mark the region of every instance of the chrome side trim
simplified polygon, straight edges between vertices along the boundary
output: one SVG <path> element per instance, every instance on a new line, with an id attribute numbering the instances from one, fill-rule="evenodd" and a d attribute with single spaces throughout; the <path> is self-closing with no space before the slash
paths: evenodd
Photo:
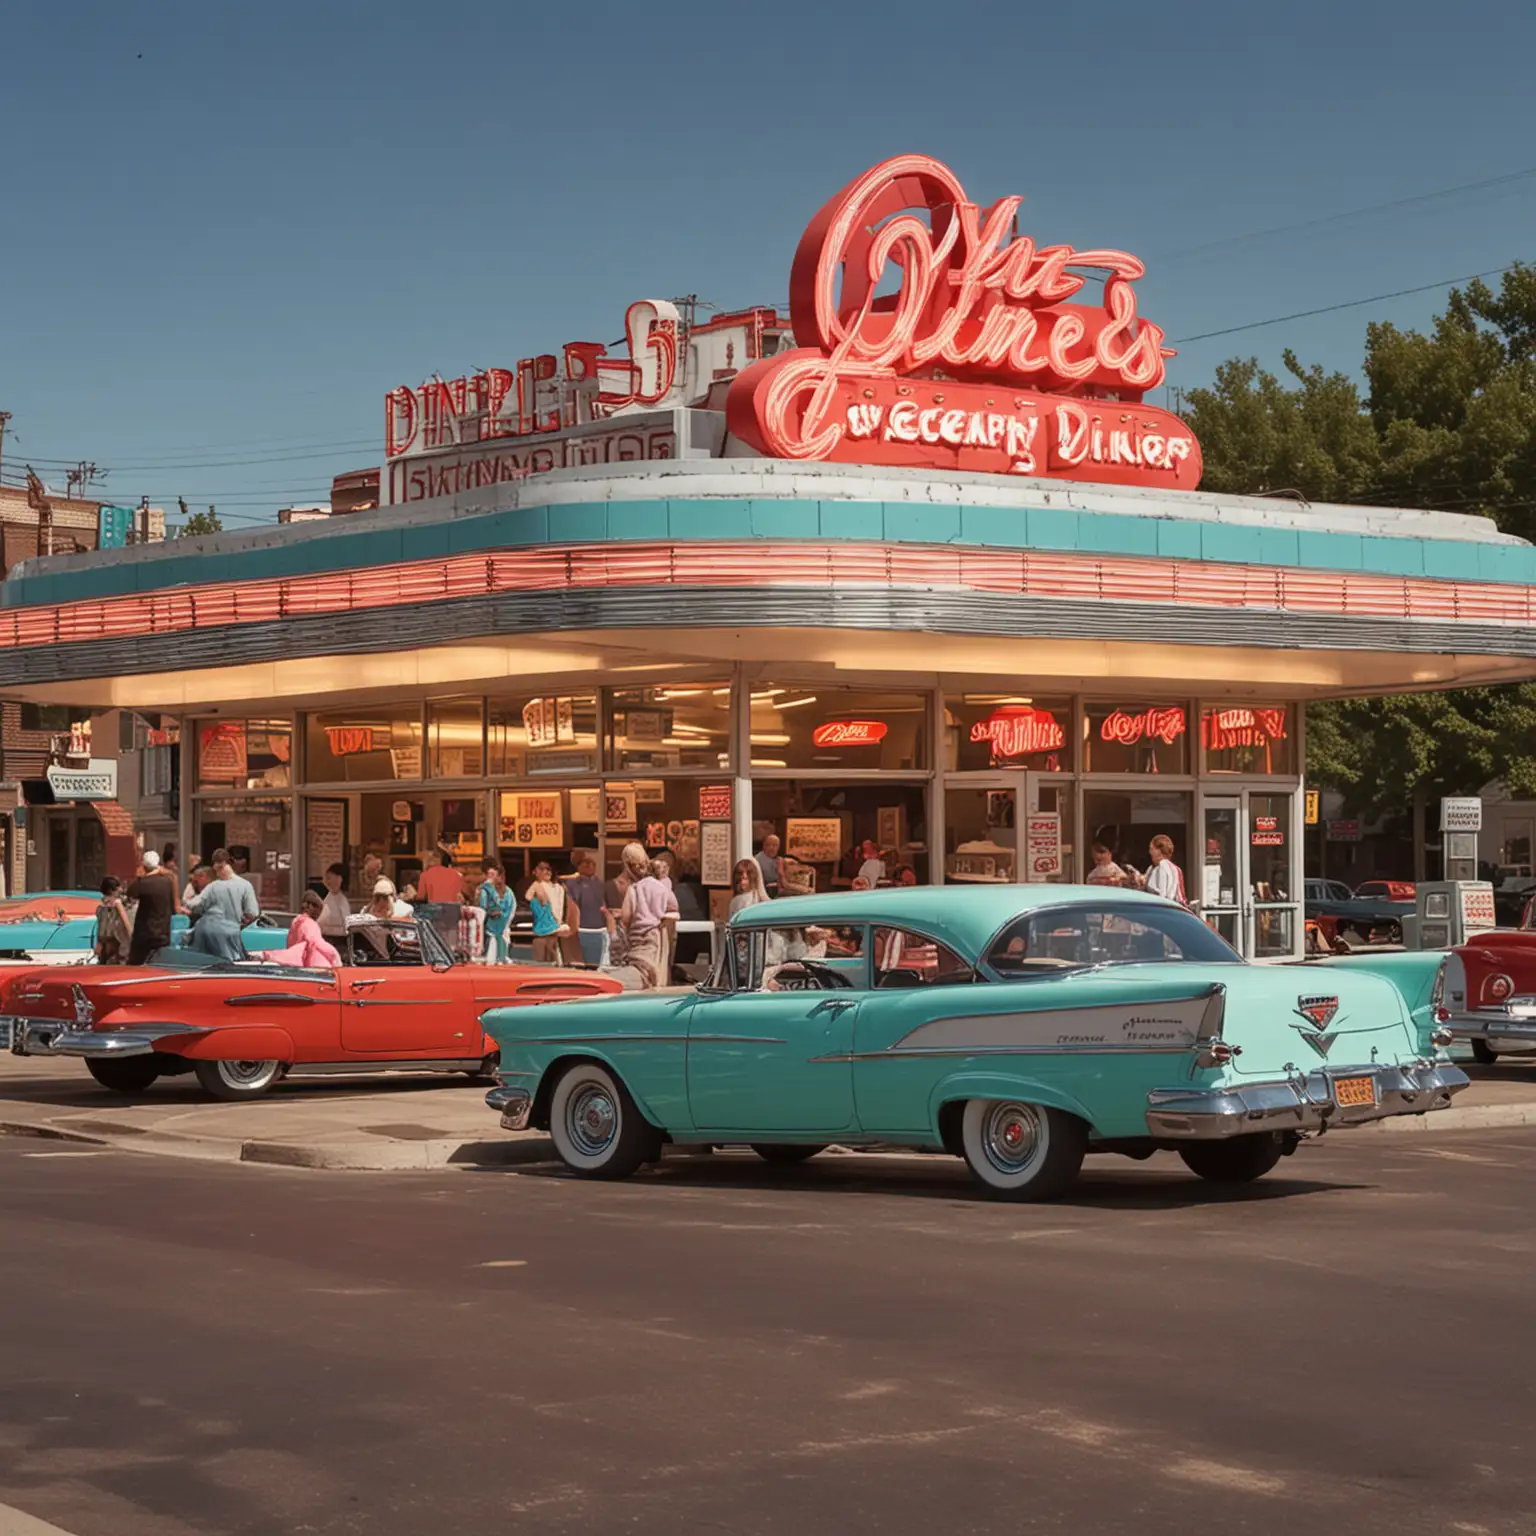
<path id="1" fill-rule="evenodd" d="M 342 998 L 344 1004 L 356 1007 L 448 1007 L 454 1005 L 455 999 L 445 998 L 380 999 L 364 997 L 362 998 Z"/>
<path id="2" fill-rule="evenodd" d="M 291 993 L 255 993 L 231 996 L 224 999 L 224 1004 L 231 1007 L 252 1006 L 314 1006 L 319 1000 L 306 995 Z"/>
<path id="3" fill-rule="evenodd" d="M 1150 1135 L 1165 1141 L 1212 1140 L 1272 1130 L 1318 1132 L 1404 1114 L 1420 1114 L 1448 1107 L 1453 1096 L 1470 1084 L 1465 1072 L 1447 1062 L 1420 1060 L 1397 1066 L 1336 1067 L 1295 1074 L 1282 1081 L 1193 1089 L 1156 1090 L 1148 1095 L 1147 1124 Z M 1374 1103 L 1341 1107 L 1336 1101 L 1335 1080 L 1366 1077 L 1372 1080 Z"/>
<path id="4" fill-rule="evenodd" d="M 482 1065 L 481 1058 L 404 1059 L 347 1061 L 292 1064 L 287 1072 L 289 1077 L 306 1077 L 368 1075 L 387 1072 L 412 1071 L 426 1073 L 453 1073 L 478 1072 Z"/>
<path id="5" fill-rule="evenodd" d="M 626 1033 L 571 1035 L 549 1037 L 519 1037 L 508 1043 L 515 1046 L 555 1046 L 573 1044 L 638 1043 L 642 1044 L 743 1043 L 784 1045 L 789 1043 L 785 1038 L 726 1034 L 670 1034 L 656 1035 L 628 1032 Z"/>
<path id="6" fill-rule="evenodd" d="M 987 1044 L 935 1047 L 911 1047 L 895 1046 L 876 1051 L 831 1054 L 809 1058 L 810 1062 L 895 1061 L 910 1059 L 993 1057 L 1048 1055 L 1052 1056 L 1146 1054 L 1185 1056 L 1192 1049 L 1188 1043 L 1170 1044 L 1118 1044 L 1088 1043 L 1058 1044 L 1053 1043 L 1010 1046 Z"/>

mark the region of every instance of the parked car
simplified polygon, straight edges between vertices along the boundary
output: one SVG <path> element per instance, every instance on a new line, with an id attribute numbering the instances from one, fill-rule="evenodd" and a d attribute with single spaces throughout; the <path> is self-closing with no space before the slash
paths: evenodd
<path id="1" fill-rule="evenodd" d="M 0 984 L 0 1004 L 12 1028 L 12 1050 L 18 1055 L 79 1057 L 99 1084 L 120 1093 L 142 1093 L 160 1077 L 192 1072 L 207 1091 L 220 1099 L 252 1099 L 269 1091 L 287 1074 L 401 1070 L 486 1074 L 496 1049 L 480 1029 L 479 1014 L 489 1006 L 516 1007 L 619 991 L 619 983 L 596 972 L 539 965 L 496 967 L 460 965 L 431 924 L 414 920 L 360 923 L 348 931 L 340 969 L 308 969 L 256 960 L 229 962 L 184 949 L 166 948 L 147 967 L 36 968 Z"/>
<path id="2" fill-rule="evenodd" d="M 95 910 L 101 899 L 97 893 L 84 913 L 72 912 L 68 903 L 51 910 L 40 908 L 31 916 L 0 920 L 0 977 L 19 966 L 93 963 L 96 940 Z M 241 933 L 247 951 L 256 953 L 285 946 L 289 914 L 265 913 Z M 172 917 L 172 944 L 184 944 L 190 923 L 183 914 Z"/>
<path id="3" fill-rule="evenodd" d="M 1339 942 L 1373 944 L 1402 942 L 1403 919 L 1414 912 L 1414 900 L 1357 894 L 1344 882 L 1313 877 L 1304 882 L 1304 917 L 1316 921 L 1324 940 L 1336 947 Z"/>
<path id="4" fill-rule="evenodd" d="M 1397 902 L 1414 903 L 1416 896 L 1416 885 L 1415 881 L 1397 880 L 1371 880 L 1363 882 L 1355 888 L 1354 895 L 1356 899 L 1381 899 Z"/>
<path id="5" fill-rule="evenodd" d="M 1496 929 L 1475 934 L 1467 943 L 1454 950 L 1445 973 L 1440 1019 L 1457 1041 L 1468 1044 L 1476 1061 L 1489 1066 L 1502 1054 L 1536 1050 L 1536 926 L 1533 922 L 1533 904 L 1528 902 L 1519 929 Z"/>
<path id="6" fill-rule="evenodd" d="M 547 1128 L 566 1167 L 582 1177 L 620 1178 L 659 1156 L 662 1143 L 746 1143 L 772 1163 L 802 1162 L 830 1144 L 896 1143 L 961 1156 L 987 1192 L 1015 1199 L 1046 1199 L 1068 1188 L 1088 1151 L 1145 1156 L 1172 1148 L 1199 1177 L 1242 1183 L 1267 1173 L 1309 1133 L 1443 1107 L 1468 1081 L 1429 1038 L 1427 982 L 1444 957 L 1383 955 L 1377 968 L 1250 965 L 1191 912 L 1152 895 L 1097 886 L 976 886 L 793 897 L 744 909 L 729 924 L 716 971 L 699 989 L 576 1003 L 537 1015 L 494 1008 L 483 1022 L 501 1052 L 500 1085 L 486 1099 L 508 1129 Z M 1393 977 L 1410 978 L 1411 1000 Z"/>

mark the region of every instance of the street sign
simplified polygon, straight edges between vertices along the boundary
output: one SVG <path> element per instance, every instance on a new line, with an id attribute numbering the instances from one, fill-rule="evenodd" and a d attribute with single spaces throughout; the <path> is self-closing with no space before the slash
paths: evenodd
<path id="1" fill-rule="evenodd" d="M 1320 818 L 1320 791 L 1314 789 L 1305 791 L 1305 825 L 1318 825 Z"/>
<path id="2" fill-rule="evenodd" d="M 1477 856 L 1477 834 L 1472 832 L 1446 832 L 1444 839 L 1444 856 L 1447 861 L 1470 861 L 1475 863 Z"/>
<path id="3" fill-rule="evenodd" d="M 1443 797 L 1440 803 L 1441 807 L 1440 828 L 1441 832 L 1479 832 L 1482 827 L 1482 800 L 1477 797 Z"/>
<path id="4" fill-rule="evenodd" d="M 1357 843 L 1363 840 L 1359 819 L 1352 819 L 1330 820 L 1326 825 L 1326 836 L 1328 841 Z"/>

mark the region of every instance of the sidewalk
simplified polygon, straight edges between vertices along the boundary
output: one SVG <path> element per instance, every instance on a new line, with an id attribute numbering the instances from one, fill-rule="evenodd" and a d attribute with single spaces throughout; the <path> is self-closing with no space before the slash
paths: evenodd
<path id="1" fill-rule="evenodd" d="M 391 1170 L 482 1166 L 548 1160 L 553 1154 L 545 1133 L 506 1133 L 483 1101 L 487 1084 L 465 1078 L 401 1074 L 382 1077 L 303 1079 L 284 1084 L 267 1098 L 240 1105 L 209 1100 L 191 1076 L 162 1080 L 140 1099 L 123 1098 L 97 1087 L 80 1063 L 0 1056 L 0 1134 L 28 1135 L 199 1159 L 324 1169 Z M 1536 1125 L 1536 1056 L 1486 1067 L 1465 1064 L 1473 1081 L 1448 1110 L 1386 1121 L 1351 1134 L 1442 1134 L 1463 1130 Z"/>

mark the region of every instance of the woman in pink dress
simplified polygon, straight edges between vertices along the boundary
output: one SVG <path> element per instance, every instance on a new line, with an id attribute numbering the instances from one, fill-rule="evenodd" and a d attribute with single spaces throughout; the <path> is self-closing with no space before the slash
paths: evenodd
<path id="1" fill-rule="evenodd" d="M 262 958 L 273 963 L 313 968 L 339 968 L 341 964 L 340 954 L 324 937 L 318 924 L 323 902 L 316 892 L 306 890 L 301 901 L 301 910 L 292 921 L 288 934 L 288 948 L 266 952 Z"/>

